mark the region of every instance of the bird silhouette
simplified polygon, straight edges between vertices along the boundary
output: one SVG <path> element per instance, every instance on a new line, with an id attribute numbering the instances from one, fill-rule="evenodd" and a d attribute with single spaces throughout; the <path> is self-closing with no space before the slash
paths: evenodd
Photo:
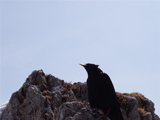
<path id="1" fill-rule="evenodd" d="M 110 118 L 112 120 L 123 120 L 122 114 L 121 114 L 119 102 L 118 103 L 117 98 L 114 87 L 109 76 L 100 69 L 99 70 L 98 65 L 93 64 L 89 63 L 85 64 L 79 64 L 85 68 L 88 74 L 87 84 L 88 90 L 88 98 L 91 108 L 97 108 L 102 110 L 105 116 Z"/>

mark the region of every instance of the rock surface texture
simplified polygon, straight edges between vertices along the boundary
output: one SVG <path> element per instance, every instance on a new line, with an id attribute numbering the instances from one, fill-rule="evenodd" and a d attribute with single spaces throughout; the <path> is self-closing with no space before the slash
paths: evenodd
<path id="1" fill-rule="evenodd" d="M 22 87 L 16 92 L 12 94 L 8 104 L 2 113 L 1 120 L 110 120 L 109 118 L 105 118 L 102 111 L 97 109 L 93 110 L 90 107 L 87 98 L 87 87 L 86 83 L 82 83 L 80 82 L 71 84 L 57 78 L 49 74 L 49 75 L 45 74 L 42 70 L 35 70 L 26 80 Z M 121 111 L 123 115 L 124 120 L 160 120 L 158 116 L 154 112 L 154 103 L 142 95 L 138 93 L 130 93 L 132 94 L 124 93 L 117 93 L 118 100 L 121 106 Z"/>

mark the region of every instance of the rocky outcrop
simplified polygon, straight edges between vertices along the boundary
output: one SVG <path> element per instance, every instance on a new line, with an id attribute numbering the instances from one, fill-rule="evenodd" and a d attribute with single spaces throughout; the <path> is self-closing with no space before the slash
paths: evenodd
<path id="1" fill-rule="evenodd" d="M 1 120 L 1 118 L 2 114 L 8 103 L 8 101 L 5 102 L 5 103 L 0 106 L 0 120 Z"/>
<path id="2" fill-rule="evenodd" d="M 45 74 L 41 69 L 37 71 L 33 71 L 31 75 L 30 74 L 23 85 L 17 92 L 13 93 L 10 99 L 8 104 L 2 113 L 1 120 L 109 120 L 109 118 L 105 118 L 102 111 L 97 109 L 96 110 L 92 110 L 89 105 L 87 98 L 87 87 L 86 83 L 82 83 L 80 82 L 72 84 L 71 83 L 63 82 L 65 81 L 50 75 Z M 123 115 L 124 120 L 160 120 L 158 116 L 154 112 L 154 106 L 153 102 L 146 98 L 142 95 L 138 93 L 132 93 L 130 94 L 126 93 L 122 94 L 117 92 L 117 96 L 121 107 L 121 111 Z"/>

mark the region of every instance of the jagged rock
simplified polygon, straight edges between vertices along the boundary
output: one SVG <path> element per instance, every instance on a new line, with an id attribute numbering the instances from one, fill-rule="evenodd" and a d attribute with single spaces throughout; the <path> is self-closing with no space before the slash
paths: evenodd
<path id="1" fill-rule="evenodd" d="M 64 83 L 64 81 L 57 78 L 51 75 L 47 75 L 46 78 L 47 84 L 49 88 L 50 91 L 54 91 L 55 89 L 60 88 L 57 90 L 61 89 L 61 88 Z"/>
<path id="2" fill-rule="evenodd" d="M 154 120 L 160 120 L 159 116 L 155 114 L 154 115 Z"/>
<path id="3" fill-rule="evenodd" d="M 149 112 L 147 112 L 143 119 L 144 120 L 152 120 L 152 114 Z"/>
<path id="4" fill-rule="evenodd" d="M 1 120 L 1 117 L 3 112 L 8 104 L 9 101 L 6 101 L 5 103 L 0 106 L 0 120 Z"/>
<path id="5" fill-rule="evenodd" d="M 81 120 L 81 118 L 84 120 L 85 118 L 87 119 L 91 119 L 92 117 L 91 113 L 88 111 L 90 110 L 86 111 L 88 110 L 83 107 L 85 107 L 83 103 L 78 101 L 74 101 L 72 102 L 66 102 L 61 105 L 57 110 L 56 112 L 55 110 L 55 115 L 54 119 L 57 120 L 61 120 L 68 119 L 72 120 L 77 119 L 77 117 L 78 115 L 80 119 L 78 120 Z M 81 112 L 88 112 L 87 116 L 83 115 L 83 118 L 81 114 L 83 113 Z"/>
<path id="6" fill-rule="evenodd" d="M 72 88 L 75 94 L 76 98 L 80 99 L 82 101 L 86 101 L 87 99 L 88 94 L 87 89 L 87 83 L 85 82 L 86 83 L 77 82 L 79 83 L 74 83 L 73 86 L 75 87 Z"/>
<path id="7" fill-rule="evenodd" d="M 135 97 L 129 96 L 125 96 L 126 99 L 130 107 L 130 109 L 127 116 L 129 118 L 127 119 L 134 120 L 142 120 L 140 118 L 140 114 L 139 116 L 137 108 L 138 102 Z"/>
<path id="8" fill-rule="evenodd" d="M 11 98 L 8 104 L 2 114 L 2 120 L 19 120 L 21 119 L 17 116 L 18 110 L 18 106 L 19 108 L 20 104 L 18 97 L 18 92 L 14 92 L 16 93 L 13 93 Z"/>
<path id="9" fill-rule="evenodd" d="M 74 101 L 72 102 L 66 102 L 64 103 L 56 110 L 54 116 L 55 114 L 54 119 L 57 120 L 110 120 L 106 118 L 102 115 L 98 113 L 98 110 L 97 113 L 93 114 L 90 109 L 89 104 L 86 104 L 79 101 Z M 94 115 L 97 114 L 99 115 Z"/>
<path id="10" fill-rule="evenodd" d="M 152 119 L 152 115 L 155 120 L 154 115 L 154 110 L 155 112 L 154 103 L 153 102 L 146 98 L 146 102 L 145 109 L 147 112 L 147 116 L 151 116 L 148 118 Z"/>
<path id="11" fill-rule="evenodd" d="M 109 120 L 109 118 L 105 118 L 102 111 L 97 109 L 96 110 L 92 110 L 89 105 L 87 95 L 87 84 L 79 82 L 73 84 L 65 82 L 51 75 L 47 75 L 41 70 L 35 70 L 28 77 L 23 85 L 17 92 L 13 93 L 8 103 L 1 116 L 0 120 Z M 122 113 L 124 120 L 159 120 L 159 118 L 154 112 L 154 106 L 153 102 L 146 98 L 142 95 L 138 93 L 130 93 L 132 94 L 124 93 L 126 94 L 117 93 L 117 96 L 120 103 Z"/>

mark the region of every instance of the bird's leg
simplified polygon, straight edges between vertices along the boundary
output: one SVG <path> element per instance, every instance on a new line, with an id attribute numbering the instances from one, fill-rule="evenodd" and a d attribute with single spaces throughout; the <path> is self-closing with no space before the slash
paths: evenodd
<path id="1" fill-rule="evenodd" d="M 109 111 L 110 113 L 110 107 L 105 115 L 104 113 L 104 116 L 108 117 Z"/>

